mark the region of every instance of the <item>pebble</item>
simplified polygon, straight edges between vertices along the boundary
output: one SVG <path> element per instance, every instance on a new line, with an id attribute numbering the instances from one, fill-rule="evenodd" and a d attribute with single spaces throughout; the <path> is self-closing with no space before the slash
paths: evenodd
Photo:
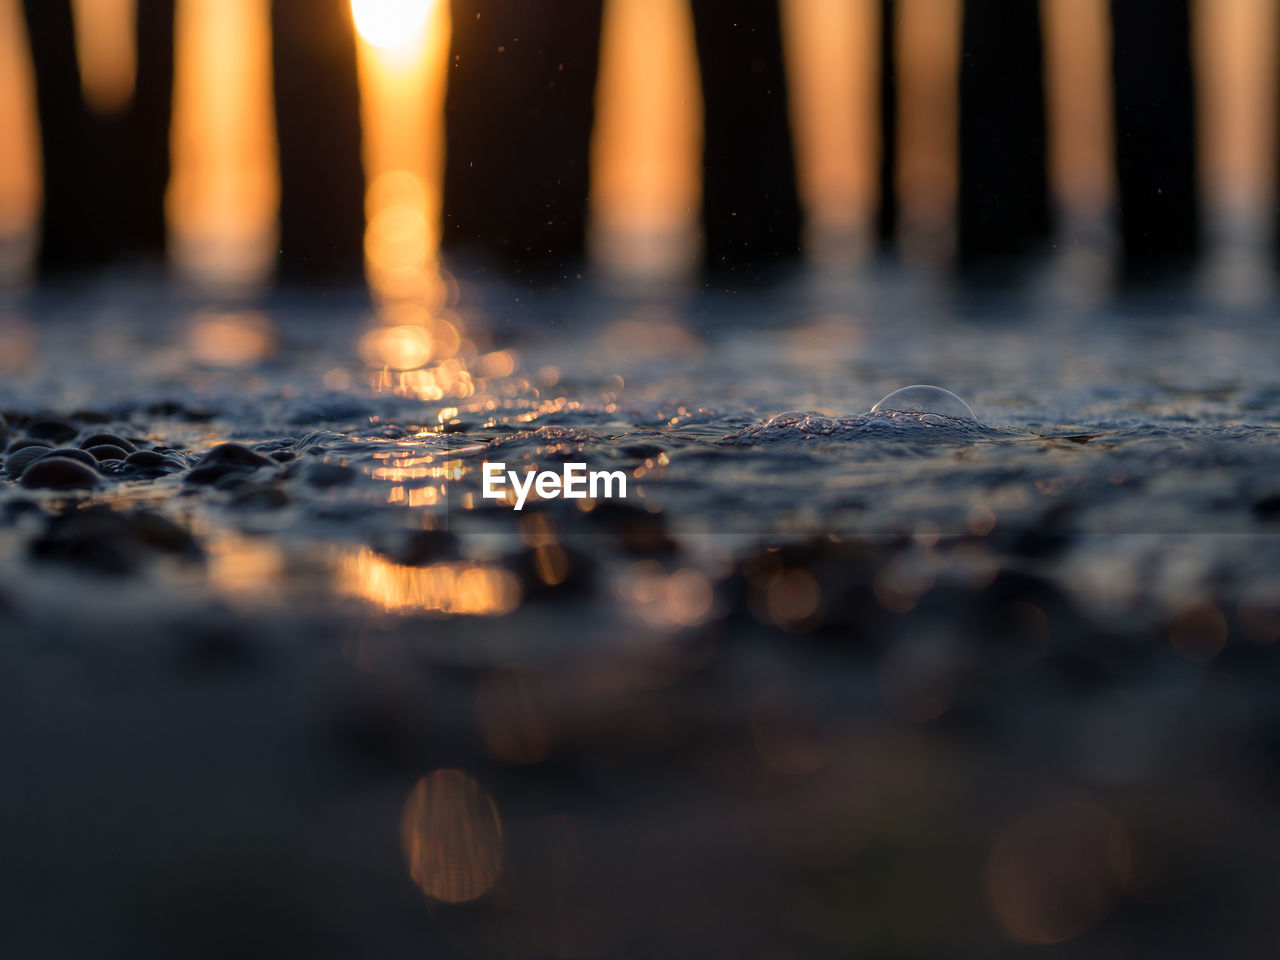
<path id="1" fill-rule="evenodd" d="M 123 461 L 130 455 L 127 450 L 114 444 L 104 443 L 88 447 L 86 451 L 98 462 L 113 460 Z"/>
<path id="2" fill-rule="evenodd" d="M 224 443 L 213 448 L 199 461 L 196 466 L 185 478 L 185 482 L 192 484 L 217 484 L 226 477 L 247 474 L 264 467 L 275 467 L 274 461 L 239 444 L 233 443 Z M 226 489 L 225 483 L 221 488 Z"/>
<path id="3" fill-rule="evenodd" d="M 55 443 L 64 443 L 73 439 L 81 431 L 78 426 L 66 420 L 51 418 L 38 418 L 27 423 L 23 429 L 26 436 L 41 439 L 49 440 Z"/>
<path id="4" fill-rule="evenodd" d="M 31 464 L 21 473 L 21 482 L 24 487 L 34 489 L 38 488 L 60 490 L 90 489 L 97 484 L 99 476 L 95 470 L 73 459 L 62 456 L 44 456 Z"/>
<path id="5" fill-rule="evenodd" d="M 128 453 L 136 452 L 137 448 L 132 442 L 116 434 L 101 432 L 97 432 L 83 439 L 80 443 L 81 449 L 89 450 L 95 446 L 108 445 L 114 446 Z"/>
<path id="6" fill-rule="evenodd" d="M 15 452 L 10 452 L 6 459 L 5 466 L 7 474 L 14 480 L 20 479 L 29 465 L 38 460 L 49 452 L 49 447 L 41 445 L 31 445 L 22 447 Z"/>
<path id="7" fill-rule="evenodd" d="M 97 459 L 87 451 L 78 448 L 64 447 L 58 447 L 48 451 L 42 456 L 58 456 L 77 461 L 91 467 L 96 467 Z"/>
<path id="8" fill-rule="evenodd" d="M 124 574 L 133 571 L 153 552 L 198 559 L 204 555 L 189 531 L 163 516 L 147 511 L 117 511 L 102 507 L 92 507 L 51 517 L 42 535 L 31 544 L 31 555 L 38 559 L 66 563 L 109 574 Z"/>
<path id="9" fill-rule="evenodd" d="M 198 463 L 198 467 L 223 466 L 231 466 L 247 469 L 255 469 L 274 465 L 272 460 L 242 445 L 235 443 L 224 443 L 212 448 Z"/>
<path id="10" fill-rule="evenodd" d="M 14 441 L 9 451 L 11 453 L 27 448 L 36 447 L 47 449 L 51 449 L 53 444 L 46 440 L 24 438 Z"/>

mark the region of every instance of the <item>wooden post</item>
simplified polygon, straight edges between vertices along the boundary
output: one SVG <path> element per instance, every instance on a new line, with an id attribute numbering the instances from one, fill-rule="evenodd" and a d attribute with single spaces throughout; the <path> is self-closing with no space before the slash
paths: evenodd
<path id="1" fill-rule="evenodd" d="M 1120 221 L 1125 273 L 1131 279 L 1141 279 L 1184 267 L 1198 252 L 1200 235 L 1197 184 L 1195 97 L 1191 47 L 1191 13 L 1189 0 L 1112 0 L 1116 141 Z"/>
<path id="2" fill-rule="evenodd" d="M 958 257 L 961 267 L 1007 265 L 1048 234 L 1049 212 L 1042 35 L 1039 5 L 1035 0 L 965 0 L 963 17 L 960 97 Z"/>
<path id="3" fill-rule="evenodd" d="M 97 124 L 92 123 L 82 97 L 80 74 L 76 57 L 73 17 L 69 0 L 23 0 L 34 67 L 42 160 L 43 202 L 38 270 L 44 274 L 102 266 L 111 256 L 115 194 L 104 194 L 92 172 L 103 152 Z"/>
<path id="4" fill-rule="evenodd" d="M 881 0 L 880 73 L 881 139 L 880 182 L 880 195 L 877 216 L 877 238 L 881 248 L 889 248 L 896 240 L 898 211 L 896 178 L 898 149 L 897 134 L 897 64 L 896 50 L 897 28 L 897 0 Z"/>
<path id="5" fill-rule="evenodd" d="M 589 152 L 603 10 L 602 0 L 561 0 L 552 14 L 544 5 L 526 0 L 453 0 L 451 45 L 446 102 L 446 158 L 442 244 L 446 254 L 496 263 L 520 275 L 566 277 L 575 272 L 585 250 Z"/>
<path id="6" fill-rule="evenodd" d="M 704 211 L 707 264 L 712 273 L 728 273 L 738 280 L 758 280 L 769 266 L 797 256 L 800 244 L 801 217 L 788 106 L 777 0 L 693 0 L 697 45 L 700 61 L 706 115 Z"/>
<path id="7" fill-rule="evenodd" d="M 352 282 L 363 276 L 364 184 L 361 156 L 361 133 L 355 39 L 349 0 L 274 0 L 272 7 L 272 46 L 281 178 L 279 276 L 284 280 Z"/>

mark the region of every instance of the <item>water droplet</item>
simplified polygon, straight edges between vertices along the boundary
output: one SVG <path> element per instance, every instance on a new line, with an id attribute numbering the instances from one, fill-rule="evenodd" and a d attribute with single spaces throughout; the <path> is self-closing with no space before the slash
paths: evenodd
<path id="1" fill-rule="evenodd" d="M 928 415 L 932 414 L 955 419 L 976 421 L 976 416 L 966 402 L 956 395 L 944 389 L 928 385 L 912 385 L 890 393 L 871 408 L 871 413 L 897 412 Z"/>

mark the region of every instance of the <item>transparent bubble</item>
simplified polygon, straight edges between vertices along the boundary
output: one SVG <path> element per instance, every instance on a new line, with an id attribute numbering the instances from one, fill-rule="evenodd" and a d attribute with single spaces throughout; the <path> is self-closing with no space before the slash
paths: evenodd
<path id="1" fill-rule="evenodd" d="M 927 385 L 913 385 L 899 389 L 889 394 L 872 407 L 871 412 L 898 412 L 928 415 L 933 414 L 955 419 L 976 421 L 976 417 L 967 403 L 955 394 L 939 387 Z"/>
<path id="2" fill-rule="evenodd" d="M 801 423 L 817 415 L 811 412 L 787 411 L 775 415 L 766 421 L 765 426 L 780 426 Z"/>

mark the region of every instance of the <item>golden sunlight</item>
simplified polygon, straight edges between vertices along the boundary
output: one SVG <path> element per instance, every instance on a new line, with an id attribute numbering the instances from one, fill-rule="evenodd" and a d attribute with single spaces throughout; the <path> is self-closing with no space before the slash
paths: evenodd
<path id="1" fill-rule="evenodd" d="M 605 6 L 596 97 L 596 122 L 591 143 L 590 242 L 593 256 L 607 267 L 646 277 L 680 274 L 692 270 L 697 260 L 699 237 L 698 211 L 701 203 L 703 109 L 691 14 L 687 0 L 608 0 Z"/>
<path id="2" fill-rule="evenodd" d="M 136 20 L 138 0 L 72 0 L 77 57 L 85 102 L 94 111 L 103 115 L 117 112 L 128 106 L 134 94 L 137 64 Z"/>
<path id="3" fill-rule="evenodd" d="M 1193 7 L 1197 87 L 1202 184 L 1210 208 L 1222 211 L 1229 218 L 1270 217 L 1275 164 L 1276 56 L 1277 4 L 1252 0 L 1198 0 Z"/>
<path id="4" fill-rule="evenodd" d="M 897 38 L 897 57 L 899 153 L 896 177 L 901 206 L 902 251 L 910 260 L 934 262 L 949 255 L 954 244 L 954 220 L 957 191 L 958 143 L 958 97 L 961 39 L 962 0 L 900 0 Z"/>
<path id="5" fill-rule="evenodd" d="M 171 146 L 173 170 L 166 199 L 172 257 L 196 281 L 216 287 L 250 287 L 265 281 L 274 267 L 278 233 L 279 181 L 272 87 L 269 0 L 180 0 L 176 10 L 176 68 Z"/>
<path id="6" fill-rule="evenodd" d="M 416 38 L 423 31 L 435 0 L 351 0 L 352 14 L 357 31 L 362 39 L 372 45 L 383 48 L 392 48 L 414 43 Z"/>
<path id="7" fill-rule="evenodd" d="M 352 0 L 352 10 L 359 38 L 358 55 L 364 135 L 363 158 L 367 183 L 365 253 L 366 271 L 370 286 L 380 302 L 410 301 L 432 307 L 440 306 L 443 288 L 438 268 L 443 170 L 444 95 L 450 28 L 448 4 L 432 0 Z"/>
<path id="8" fill-rule="evenodd" d="M 1112 106 L 1111 39 L 1107 0 L 1041 0 L 1044 23 L 1046 89 L 1050 180 L 1055 202 L 1068 218 L 1088 223 L 1104 217 L 1114 203 L 1115 185 Z"/>
<path id="9" fill-rule="evenodd" d="M 806 250 L 820 261 L 843 260 L 865 247 L 873 227 L 879 192 L 880 135 L 880 4 L 874 0 L 784 0 L 781 7 L 795 131 L 797 171 L 800 191 L 807 218 Z"/>
<path id="10" fill-rule="evenodd" d="M 0 151 L 0 283 L 16 282 L 28 274 L 33 260 L 41 199 L 41 183 L 39 133 L 34 100 L 34 79 L 20 0 L 0 0 L 0 143 L 6 145 Z"/>

